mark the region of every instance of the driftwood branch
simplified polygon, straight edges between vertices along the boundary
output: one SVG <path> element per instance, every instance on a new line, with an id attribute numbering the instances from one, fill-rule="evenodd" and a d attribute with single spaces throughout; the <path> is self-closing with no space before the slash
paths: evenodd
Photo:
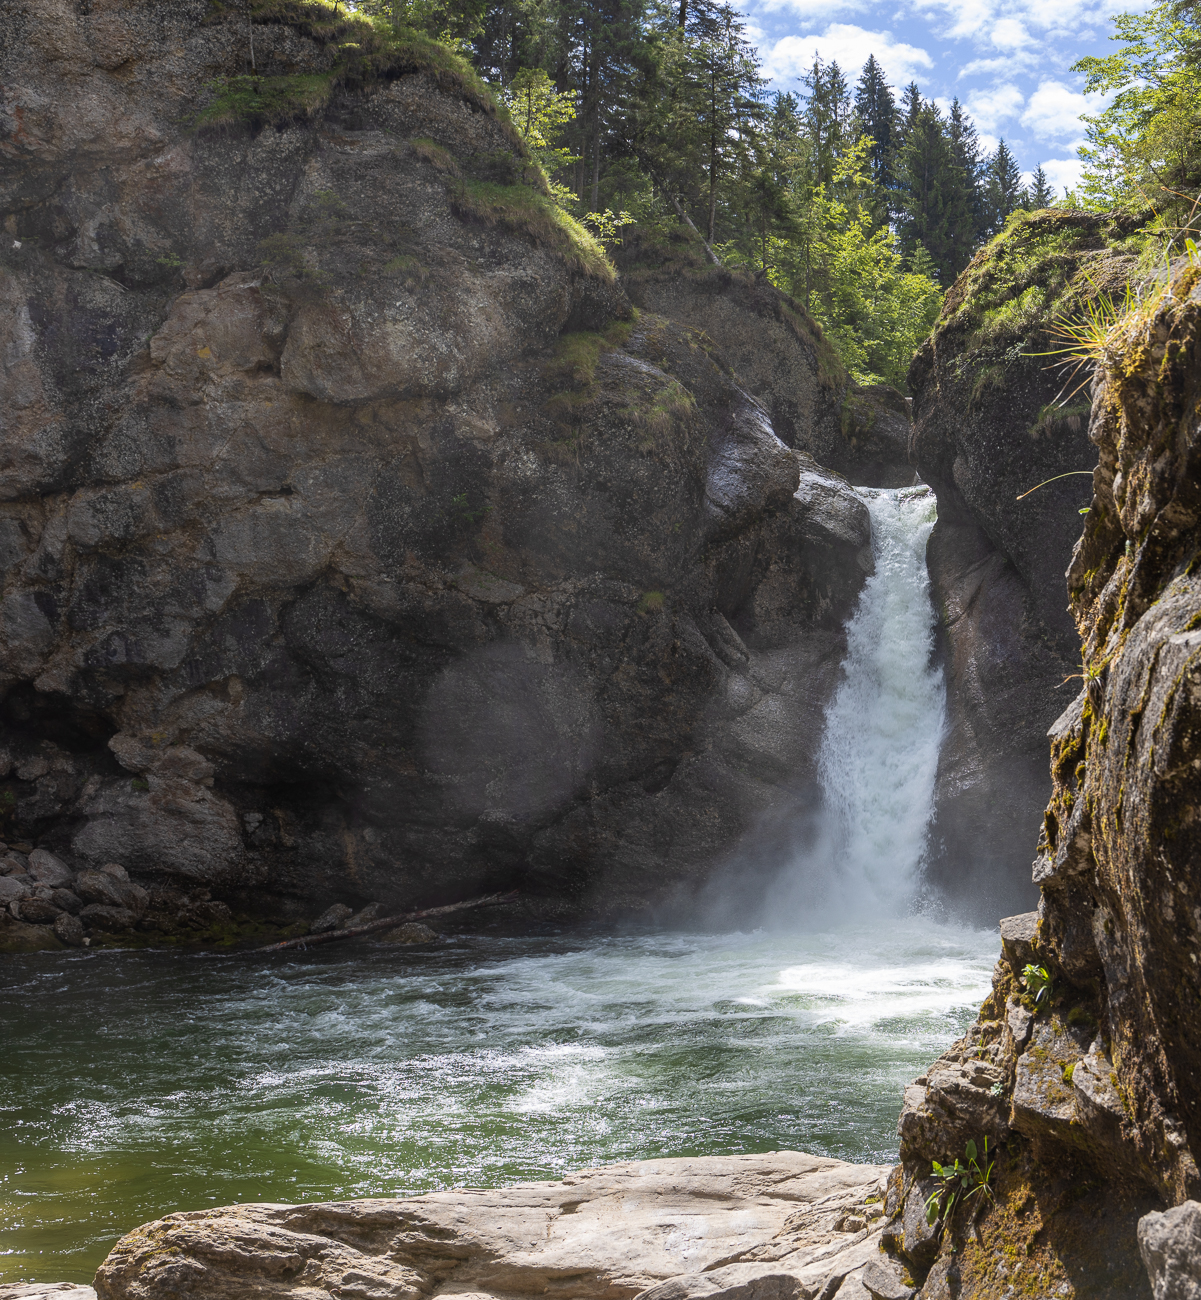
<path id="1" fill-rule="evenodd" d="M 319 944 L 358 937 L 366 934 L 392 929 L 404 924 L 423 919 L 480 907 L 504 905 L 515 901 L 518 896 L 517 891 L 482 896 L 474 899 L 392 916 L 348 929 L 334 930 L 284 941 L 249 951 L 246 955 L 257 955 L 291 949 L 306 948 Z"/>

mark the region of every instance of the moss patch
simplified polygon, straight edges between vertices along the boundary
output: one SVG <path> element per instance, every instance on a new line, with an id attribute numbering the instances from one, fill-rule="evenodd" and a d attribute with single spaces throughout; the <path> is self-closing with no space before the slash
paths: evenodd
<path id="1" fill-rule="evenodd" d="M 1137 1217 L 1158 1205 L 1153 1198 L 1130 1196 L 1110 1185 L 1101 1188 L 1090 1171 L 1065 1159 L 1053 1169 L 1036 1166 L 1027 1148 L 1010 1149 L 1005 1160 L 998 1160 L 996 1200 L 973 1226 L 957 1220 L 954 1238 L 944 1244 L 944 1256 L 936 1267 L 955 1272 L 958 1287 L 952 1294 L 970 1295 L 975 1300 L 1043 1300 L 1050 1295 L 1065 1300 L 1124 1300 L 1149 1293 L 1137 1245 Z"/>

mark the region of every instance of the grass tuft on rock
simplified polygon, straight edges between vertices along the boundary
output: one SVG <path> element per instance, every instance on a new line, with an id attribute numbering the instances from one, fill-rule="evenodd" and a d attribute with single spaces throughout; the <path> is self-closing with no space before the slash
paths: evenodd
<path id="1" fill-rule="evenodd" d="M 452 211 L 461 219 L 489 227 L 497 227 L 528 237 L 535 244 L 556 251 L 573 269 L 611 283 L 615 278 L 615 272 L 600 243 L 586 228 L 557 205 L 549 196 L 530 186 L 521 184 L 505 184 L 464 178 L 455 182 L 449 191 Z"/>
<path id="2" fill-rule="evenodd" d="M 225 78 L 211 84 L 212 99 L 194 120 L 198 129 L 221 130 L 244 126 L 253 129 L 311 119 L 326 106 L 334 87 L 334 73 L 270 77 L 254 77 L 248 74 Z"/>

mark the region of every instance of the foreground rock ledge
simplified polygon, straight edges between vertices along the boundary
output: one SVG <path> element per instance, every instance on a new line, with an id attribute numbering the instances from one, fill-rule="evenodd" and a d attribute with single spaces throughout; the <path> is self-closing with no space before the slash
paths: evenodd
<path id="1" fill-rule="evenodd" d="M 622 1163 L 571 1174 L 562 1180 L 490 1190 L 454 1190 L 405 1199 L 376 1199 L 296 1206 L 253 1204 L 168 1215 L 121 1238 L 94 1279 L 99 1300 L 150 1300 L 154 1297 L 338 1296 L 366 1300 L 415 1300 L 427 1296 L 498 1297 L 522 1295 L 619 1300 L 645 1294 L 648 1300 L 810 1300 L 868 1293 L 859 1280 L 868 1264 L 882 1265 L 906 1295 L 905 1279 L 880 1251 L 881 1208 L 888 1167 L 855 1164 L 795 1152 Z"/>

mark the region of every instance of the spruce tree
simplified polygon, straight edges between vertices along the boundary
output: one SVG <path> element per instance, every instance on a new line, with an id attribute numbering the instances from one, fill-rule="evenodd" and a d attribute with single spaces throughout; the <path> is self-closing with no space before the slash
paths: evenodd
<path id="1" fill-rule="evenodd" d="M 1034 210 L 1044 209 L 1052 206 L 1055 200 L 1054 188 L 1050 183 L 1040 163 L 1032 175 L 1031 183 L 1025 193 L 1025 206 Z"/>
<path id="2" fill-rule="evenodd" d="M 898 178 L 902 192 L 902 215 L 898 224 L 902 253 L 912 258 L 918 244 L 923 245 L 938 271 L 940 283 L 946 288 L 969 261 L 976 239 L 971 187 L 952 140 L 950 128 L 932 103 L 922 105 L 908 128 L 898 158 Z"/>
<path id="3" fill-rule="evenodd" d="M 825 66 L 817 59 L 803 82 L 808 92 L 804 115 L 808 134 L 811 141 L 815 183 L 827 185 L 832 184 L 835 165 L 852 139 L 852 110 L 848 87 L 837 61 Z"/>
<path id="4" fill-rule="evenodd" d="M 916 82 L 911 81 L 903 93 L 899 112 L 900 118 L 898 134 L 901 142 L 916 122 L 924 106 L 924 102 Z"/>
<path id="5" fill-rule="evenodd" d="M 873 55 L 869 55 L 856 88 L 854 107 L 859 120 L 860 132 L 871 137 L 873 142 L 869 155 L 873 179 L 884 191 L 892 188 L 893 154 L 895 146 L 897 109 L 893 96 L 879 64 Z"/>
<path id="6" fill-rule="evenodd" d="M 973 242 L 977 242 L 987 234 L 987 212 L 984 191 L 983 176 L 986 160 L 983 156 L 974 124 L 964 111 L 956 96 L 948 115 L 947 128 L 954 159 L 962 173 L 960 184 L 964 187 L 971 216 Z"/>
<path id="7" fill-rule="evenodd" d="M 1023 195 L 1020 170 L 1015 159 L 1002 138 L 987 163 L 984 192 L 987 218 L 986 233 L 992 235 L 1000 231 L 1009 215 L 1022 205 Z"/>

